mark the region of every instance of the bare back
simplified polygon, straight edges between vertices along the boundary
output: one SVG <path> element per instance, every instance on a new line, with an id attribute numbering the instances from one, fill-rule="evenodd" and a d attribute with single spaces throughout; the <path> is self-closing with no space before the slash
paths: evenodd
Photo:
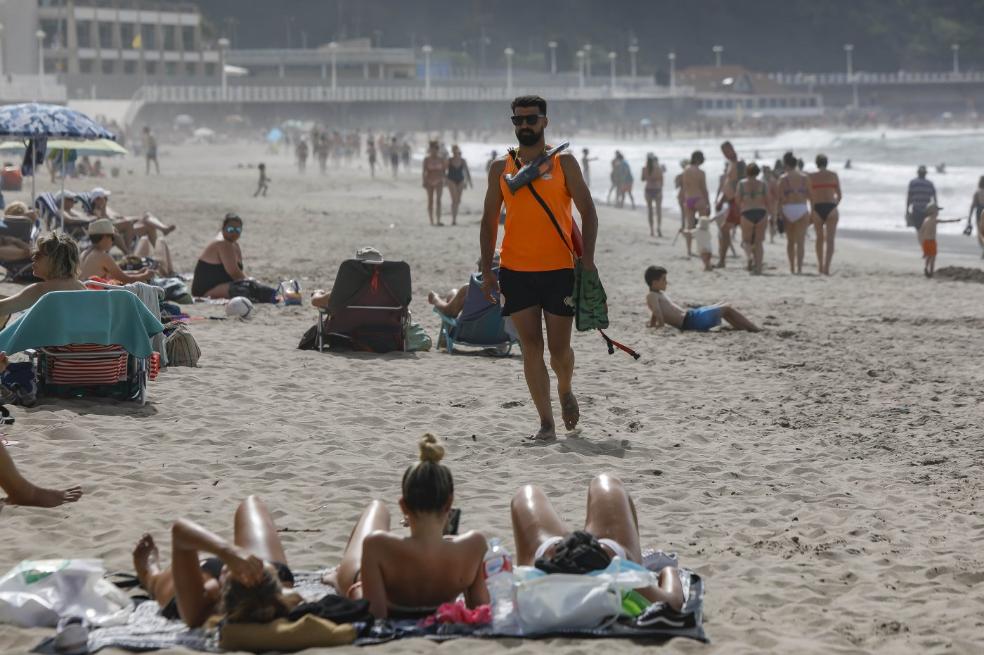
<path id="1" fill-rule="evenodd" d="M 836 173 L 828 170 L 821 170 L 808 175 L 810 186 L 810 198 L 813 203 L 831 203 L 838 204 L 841 198 L 839 179 Z"/>

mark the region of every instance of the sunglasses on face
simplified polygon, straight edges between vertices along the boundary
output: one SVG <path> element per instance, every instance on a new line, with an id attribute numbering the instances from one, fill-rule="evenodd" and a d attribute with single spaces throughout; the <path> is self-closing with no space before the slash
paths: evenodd
<path id="1" fill-rule="evenodd" d="M 510 120 L 514 126 L 520 126 L 525 122 L 526 125 L 531 126 L 535 125 L 540 120 L 538 119 L 546 117 L 541 114 L 534 115 L 513 115 Z"/>
<path id="2" fill-rule="evenodd" d="M 242 226 L 228 226 L 224 228 L 227 233 L 233 234 L 233 233 L 237 234 L 241 234 L 243 230 Z"/>

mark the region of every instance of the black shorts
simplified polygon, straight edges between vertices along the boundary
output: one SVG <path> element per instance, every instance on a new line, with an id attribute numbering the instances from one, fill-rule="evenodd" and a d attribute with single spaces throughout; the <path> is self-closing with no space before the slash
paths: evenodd
<path id="1" fill-rule="evenodd" d="M 499 285 L 504 301 L 502 315 L 507 316 L 530 307 L 539 306 L 545 311 L 558 316 L 574 316 L 574 269 L 564 269 L 536 272 L 513 271 L 502 267 L 499 272 Z"/>

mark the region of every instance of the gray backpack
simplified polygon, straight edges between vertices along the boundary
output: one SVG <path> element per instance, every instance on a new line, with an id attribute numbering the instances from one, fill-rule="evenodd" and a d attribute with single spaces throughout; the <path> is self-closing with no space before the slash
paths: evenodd
<path id="1" fill-rule="evenodd" d="M 177 323 L 175 328 L 165 339 L 165 346 L 169 366 L 185 366 L 196 367 L 201 355 L 201 351 L 194 337 L 185 324 Z"/>

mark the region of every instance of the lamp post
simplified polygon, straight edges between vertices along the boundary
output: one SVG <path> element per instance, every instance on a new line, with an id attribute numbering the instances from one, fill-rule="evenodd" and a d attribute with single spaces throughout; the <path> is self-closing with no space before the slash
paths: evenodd
<path id="1" fill-rule="evenodd" d="M 513 88 L 512 69 L 512 58 L 515 52 L 511 46 L 504 49 L 507 67 L 506 84 L 507 93 L 511 93 Z"/>
<path id="2" fill-rule="evenodd" d="M 337 88 L 337 58 L 338 42 L 332 41 L 328 44 L 331 60 L 331 89 L 334 94 Z"/>
<path id="3" fill-rule="evenodd" d="M 586 44 L 583 49 L 585 56 L 585 77 L 590 80 L 591 77 L 591 51 L 592 47 L 591 44 Z"/>
<path id="4" fill-rule="evenodd" d="M 639 51 L 639 46 L 635 43 L 631 43 L 628 48 L 628 51 L 630 55 L 630 73 L 633 85 L 635 85 L 637 74 L 637 55 Z"/>
<path id="5" fill-rule="evenodd" d="M 676 56 L 675 52 L 669 52 L 668 57 L 670 70 L 669 71 L 669 79 L 670 95 L 673 96 L 675 95 L 675 88 L 676 84 L 675 75 L 675 64 Z"/>
<path id="6" fill-rule="evenodd" d="M 959 51 L 960 45 L 955 43 L 951 45 L 951 49 L 953 54 L 953 74 L 959 74 Z"/>
<path id="7" fill-rule="evenodd" d="M 712 48 L 715 58 L 715 66 L 720 68 L 722 64 L 722 54 L 724 50 L 724 47 L 720 45 L 714 45 Z"/>
<path id="8" fill-rule="evenodd" d="M 846 73 L 849 80 L 853 75 L 853 51 L 854 47 L 853 44 L 844 44 L 843 48 L 845 52 L 846 58 Z"/>
<path id="9" fill-rule="evenodd" d="M 610 62 L 610 79 L 611 92 L 613 95 L 615 91 L 616 81 L 616 63 L 617 53 L 614 51 L 610 51 L 608 54 L 608 58 Z"/>
<path id="10" fill-rule="evenodd" d="M 43 30 L 39 29 L 35 34 L 37 40 L 38 52 L 38 85 L 39 101 L 43 100 L 44 82 L 44 55 L 43 51 L 44 39 L 46 35 Z"/>
<path id="11" fill-rule="evenodd" d="M 430 56 L 434 49 L 429 44 L 425 44 L 421 49 L 424 55 L 425 61 L 425 91 L 428 95 L 430 93 L 431 85 Z"/>
<path id="12" fill-rule="evenodd" d="M 547 44 L 550 50 L 550 69 L 551 75 L 556 75 L 557 71 L 556 58 L 556 49 L 559 44 L 555 41 L 549 41 Z"/>
<path id="13" fill-rule="evenodd" d="M 217 42 L 219 47 L 220 53 L 221 88 L 222 99 L 227 100 L 227 84 L 226 61 L 226 51 L 230 44 L 229 39 L 222 37 Z"/>
<path id="14" fill-rule="evenodd" d="M 2 78 L 4 74 L 3 57 L 3 53 L 2 36 L 3 26 L 0 22 L 0 78 Z"/>
<path id="15" fill-rule="evenodd" d="M 583 50 L 579 50 L 575 53 L 578 61 L 578 70 L 579 88 L 583 90 L 585 85 L 584 65 L 585 61 L 585 53 Z"/>

